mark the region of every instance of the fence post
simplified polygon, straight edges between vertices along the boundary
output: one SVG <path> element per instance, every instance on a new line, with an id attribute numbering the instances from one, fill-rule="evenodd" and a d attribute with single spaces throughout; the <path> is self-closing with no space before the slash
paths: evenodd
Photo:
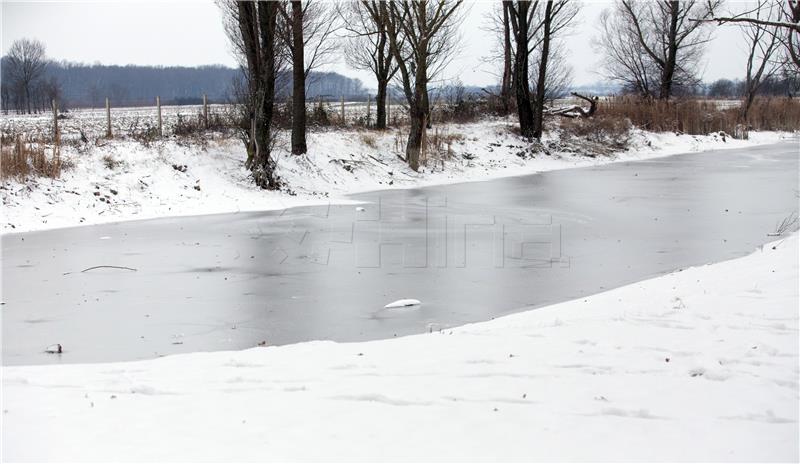
<path id="1" fill-rule="evenodd" d="M 106 112 L 107 126 L 107 130 L 106 134 L 107 138 L 111 138 L 112 136 L 111 116 L 110 115 L 110 102 L 108 97 L 106 97 L 105 100 Z"/>
<path id="2" fill-rule="evenodd" d="M 52 100 L 53 122 L 53 139 L 55 144 L 59 144 L 58 129 L 58 109 L 57 104 L 55 99 Z"/>
<path id="3" fill-rule="evenodd" d="M 203 105 L 204 125 L 206 130 L 207 130 L 209 126 L 208 113 L 208 108 L 207 95 L 203 93 Z"/>
<path id="4" fill-rule="evenodd" d="M 157 110 L 158 120 L 158 133 L 159 137 L 163 136 L 162 125 L 162 118 L 161 109 L 160 96 L 157 96 L 156 99 Z"/>
<path id="5" fill-rule="evenodd" d="M 340 97 L 340 106 L 341 118 L 341 122 L 342 126 L 345 126 L 345 114 L 344 99 L 343 95 L 341 96 Z"/>
<path id="6" fill-rule="evenodd" d="M 387 95 L 386 102 L 386 125 L 387 127 L 390 125 L 391 117 L 390 119 L 391 109 L 391 101 L 389 97 Z"/>
<path id="7" fill-rule="evenodd" d="M 366 124 L 368 128 L 370 125 L 370 116 L 371 100 L 371 96 L 369 93 L 367 96 L 367 111 Z"/>

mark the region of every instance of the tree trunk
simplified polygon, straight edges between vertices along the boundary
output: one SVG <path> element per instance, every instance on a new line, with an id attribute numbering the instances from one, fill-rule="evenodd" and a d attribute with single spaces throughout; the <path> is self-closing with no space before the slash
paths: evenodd
<path id="1" fill-rule="evenodd" d="M 258 2 L 238 2 L 238 15 L 240 32 L 242 36 L 247 65 L 248 85 L 248 113 L 250 126 L 247 147 L 248 156 L 245 166 L 251 170 L 255 183 L 262 188 L 273 189 L 278 187 L 278 181 L 274 174 L 274 163 L 271 158 L 271 125 L 274 102 L 275 58 L 275 37 L 277 13 L 277 3 L 265 1 Z"/>
<path id="2" fill-rule="evenodd" d="M 296 155 L 307 153 L 306 138 L 305 76 L 304 55 L 303 24 L 303 7 L 301 1 L 293 0 L 291 4 L 292 8 L 292 50 L 293 84 L 292 117 L 291 152 Z"/>
<path id="3" fill-rule="evenodd" d="M 533 124 L 533 137 L 540 141 L 543 131 L 543 112 L 545 96 L 546 77 L 549 54 L 551 25 L 552 19 L 552 8 L 553 2 L 550 0 L 546 3 L 544 22 L 544 31 L 543 35 L 541 56 L 538 74 L 535 103 L 535 110 Z"/>
<path id="4" fill-rule="evenodd" d="M 670 23 L 667 44 L 667 55 L 661 73 L 661 80 L 659 94 L 659 99 L 665 100 L 669 99 L 672 93 L 672 85 L 675 71 L 678 45 L 677 42 L 677 31 L 679 16 L 679 12 L 680 6 L 678 1 L 669 1 L 670 13 Z"/>
<path id="5" fill-rule="evenodd" d="M 411 111 L 410 131 L 406 149 L 406 158 L 408 163 L 412 170 L 419 171 L 423 134 L 426 126 L 425 114 L 420 105 L 416 105 Z"/>
<path id="6" fill-rule="evenodd" d="M 500 95 L 503 113 L 507 115 L 510 110 L 511 88 L 512 75 L 510 25 L 509 12 L 510 4 L 510 0 L 505 0 L 502 5 L 503 9 L 504 48 L 504 63 Z"/>
<path id="7" fill-rule="evenodd" d="M 740 123 L 746 125 L 747 123 L 749 111 L 753 104 L 757 89 L 753 85 L 752 83 L 748 82 L 746 85 L 744 98 L 741 104 L 739 115 L 739 119 Z"/>
<path id="8" fill-rule="evenodd" d="M 258 103 L 261 92 L 261 77 L 259 46 L 258 27 L 256 21 L 255 3 L 245 2 L 238 2 L 238 22 L 247 64 L 247 76 L 248 80 L 247 97 L 247 107 L 249 126 L 249 138 L 247 142 L 247 159 L 245 163 L 245 167 L 252 170 L 256 165 L 257 129 L 261 122 Z"/>
<path id="9" fill-rule="evenodd" d="M 533 116 L 528 77 L 528 16 L 529 2 L 518 2 L 518 29 L 516 32 L 516 54 L 514 62 L 515 90 L 520 128 L 521 135 L 530 139 L 533 135 Z"/>
<path id="10" fill-rule="evenodd" d="M 429 93 L 427 87 L 427 83 L 424 87 L 423 108 L 425 120 L 425 125 L 426 129 L 432 129 L 432 122 L 431 113 L 432 111 L 429 98 Z"/>
<path id="11" fill-rule="evenodd" d="M 426 62 L 421 60 L 415 76 L 414 96 L 410 105 L 410 131 L 406 149 L 406 158 L 412 170 L 418 171 L 420 164 L 420 155 L 425 131 L 428 123 L 427 119 L 429 113 L 426 76 L 427 76 Z M 426 50 L 428 46 L 424 45 L 421 49 Z"/>
<path id="12" fill-rule="evenodd" d="M 379 80 L 378 84 L 376 100 L 376 110 L 377 116 L 376 129 L 382 130 L 386 128 L 387 122 L 386 107 L 388 80 Z"/>
<path id="13" fill-rule="evenodd" d="M 376 125 L 377 129 L 382 130 L 386 128 L 386 97 L 391 63 L 391 59 L 387 60 L 387 53 L 386 49 L 387 41 L 387 33 L 385 29 L 385 16 L 380 16 L 384 19 L 379 22 L 379 41 L 377 49 L 378 54 L 375 67 L 378 86 L 376 100 L 376 112 L 377 116 Z"/>
<path id="14" fill-rule="evenodd" d="M 30 84 L 26 82 L 25 87 L 26 100 L 27 108 L 27 114 L 31 114 Z"/>

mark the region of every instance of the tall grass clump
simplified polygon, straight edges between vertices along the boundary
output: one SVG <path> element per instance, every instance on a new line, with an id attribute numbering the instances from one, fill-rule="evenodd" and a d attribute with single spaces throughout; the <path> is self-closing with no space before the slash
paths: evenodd
<path id="1" fill-rule="evenodd" d="M 10 179 L 24 179 L 32 175 L 53 178 L 60 177 L 63 165 L 60 155 L 60 150 L 56 144 L 52 150 L 48 150 L 43 142 L 39 140 L 23 140 L 21 136 L 14 137 L 3 137 L 0 144 L 0 176 L 3 180 Z M 53 151 L 51 156 L 46 155 L 48 151 Z"/>
<path id="2" fill-rule="evenodd" d="M 645 130 L 660 132 L 675 132 L 696 135 L 703 135 L 715 132 L 737 133 L 742 125 L 748 130 L 763 130 L 792 131 L 800 127 L 800 101 L 788 98 L 760 98 L 755 101 L 748 114 L 747 121 L 742 121 L 740 105 L 722 105 L 712 100 L 681 98 L 667 101 L 655 100 L 645 100 L 635 97 L 614 97 L 600 102 L 598 113 L 613 118 L 626 118 L 635 126 Z"/>

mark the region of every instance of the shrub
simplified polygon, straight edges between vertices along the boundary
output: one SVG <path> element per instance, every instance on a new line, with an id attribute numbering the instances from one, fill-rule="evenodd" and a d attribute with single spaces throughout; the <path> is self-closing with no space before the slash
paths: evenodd
<path id="1" fill-rule="evenodd" d="M 592 118 L 583 118 L 567 119 L 561 122 L 561 127 L 560 137 L 563 141 L 566 137 L 572 136 L 580 138 L 594 143 L 607 145 L 612 151 L 627 149 L 630 142 L 632 126 L 629 120 L 600 115 Z"/>

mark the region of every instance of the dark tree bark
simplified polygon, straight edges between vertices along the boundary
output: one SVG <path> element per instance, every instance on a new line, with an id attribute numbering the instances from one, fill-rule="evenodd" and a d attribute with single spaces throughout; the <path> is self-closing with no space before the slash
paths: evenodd
<path id="1" fill-rule="evenodd" d="M 432 110 L 430 102 L 429 92 L 427 88 L 427 83 L 425 87 L 423 103 L 425 115 L 425 125 L 426 129 L 432 129 L 432 119 L 431 114 Z"/>
<path id="2" fill-rule="evenodd" d="M 246 103 L 250 125 L 246 144 L 248 155 L 245 167 L 251 170 L 256 184 L 263 188 L 274 189 L 280 185 L 274 173 L 275 164 L 271 157 L 271 127 L 274 104 L 275 78 L 275 71 L 277 3 L 268 1 L 251 2 L 239 0 L 236 4 L 236 17 L 242 52 L 247 66 L 248 87 Z"/>
<path id="3" fill-rule="evenodd" d="M 389 48 L 387 32 L 388 11 L 384 1 L 379 1 L 377 8 L 373 5 L 373 20 L 377 26 L 378 33 L 377 44 L 377 58 L 375 67 L 378 86 L 376 99 L 377 115 L 376 128 L 381 130 L 386 129 L 387 125 L 386 109 L 388 84 L 397 69 L 392 64 L 393 58 Z"/>
<path id="4" fill-rule="evenodd" d="M 429 114 L 429 108 L 427 84 L 427 61 L 423 59 L 418 61 L 415 76 L 413 96 L 409 105 L 411 117 L 410 126 L 410 131 L 406 149 L 406 155 L 409 165 L 414 171 L 418 171 L 420 164 L 420 157 L 425 130 L 430 127 Z M 427 45 L 424 38 L 421 46 L 421 50 L 427 50 Z"/>
<path id="5" fill-rule="evenodd" d="M 550 51 L 551 31 L 553 4 L 553 0 L 549 0 L 546 4 L 543 22 L 544 32 L 541 45 L 542 46 L 541 57 L 538 72 L 536 91 L 536 96 L 534 102 L 533 137 L 540 141 L 543 131 L 543 125 L 544 107 L 546 84 L 548 61 Z"/>
<path id="6" fill-rule="evenodd" d="M 306 74 L 304 59 L 303 14 L 303 7 L 301 1 L 295 0 L 291 2 L 292 13 L 291 17 L 292 47 L 293 86 L 292 107 L 292 119 L 291 152 L 295 155 L 307 153 L 306 136 L 305 78 Z"/>
<path id="7" fill-rule="evenodd" d="M 509 13 L 509 9 L 511 6 L 511 0 L 503 0 L 503 49 L 504 53 L 503 58 L 503 71 L 500 95 L 504 115 L 508 113 L 511 107 L 512 77 L 511 37 L 511 31 Z"/>
<path id="8" fill-rule="evenodd" d="M 382 130 L 387 128 L 386 106 L 387 102 L 387 96 L 388 80 L 379 80 L 376 98 L 376 129 Z"/>
<path id="9" fill-rule="evenodd" d="M 509 12 L 516 45 L 514 64 L 514 85 L 521 136 L 532 139 L 534 132 L 534 119 L 529 84 L 529 32 L 530 27 L 529 20 L 530 1 L 518 1 L 515 7 L 511 6 Z"/>
<path id="10" fill-rule="evenodd" d="M 667 35 L 666 54 L 661 71 L 661 82 L 659 92 L 659 99 L 667 99 L 671 96 L 676 64 L 678 46 L 677 35 L 678 22 L 679 20 L 680 6 L 678 1 L 669 1 L 669 29 Z"/>

